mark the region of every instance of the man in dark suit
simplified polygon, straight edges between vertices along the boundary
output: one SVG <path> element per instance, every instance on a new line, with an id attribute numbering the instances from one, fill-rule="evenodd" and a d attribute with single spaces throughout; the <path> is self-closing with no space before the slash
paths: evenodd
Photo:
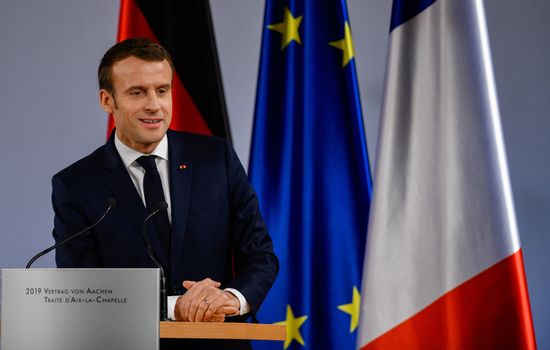
<path id="1" fill-rule="evenodd" d="M 151 221 L 147 227 L 152 247 L 166 271 L 168 282 L 168 313 L 171 318 L 184 321 L 210 321 L 241 320 L 257 311 L 274 281 L 278 270 L 278 263 L 264 222 L 259 211 L 257 198 L 247 179 L 245 172 L 232 147 L 223 139 L 169 131 L 172 108 L 171 88 L 173 67 L 169 54 L 160 46 L 146 39 L 130 39 L 111 47 L 103 57 L 98 73 L 100 86 L 99 99 L 104 110 L 114 116 L 116 128 L 106 144 L 54 176 L 52 199 L 55 216 L 54 239 L 58 242 L 95 221 L 102 213 L 107 199 L 115 197 L 117 205 L 100 224 L 89 233 L 56 250 L 57 267 L 155 267 L 147 252 L 141 233 L 142 221 L 156 205 L 152 200 L 165 201 L 168 205 L 167 212 Z"/>

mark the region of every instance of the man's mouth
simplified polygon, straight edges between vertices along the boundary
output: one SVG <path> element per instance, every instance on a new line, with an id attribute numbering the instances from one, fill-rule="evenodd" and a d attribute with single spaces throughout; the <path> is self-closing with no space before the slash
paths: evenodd
<path id="1" fill-rule="evenodd" d="M 161 122 L 161 119 L 139 119 L 143 122 L 147 124 L 156 124 Z"/>

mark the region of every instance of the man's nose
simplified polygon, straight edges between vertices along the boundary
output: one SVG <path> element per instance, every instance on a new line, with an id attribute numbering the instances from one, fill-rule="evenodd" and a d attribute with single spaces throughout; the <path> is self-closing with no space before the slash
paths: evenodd
<path id="1" fill-rule="evenodd" d="M 158 111 L 161 107 L 160 103 L 159 98 L 156 94 L 157 93 L 148 93 L 147 98 L 147 102 L 145 106 L 145 109 L 150 112 L 154 112 Z"/>

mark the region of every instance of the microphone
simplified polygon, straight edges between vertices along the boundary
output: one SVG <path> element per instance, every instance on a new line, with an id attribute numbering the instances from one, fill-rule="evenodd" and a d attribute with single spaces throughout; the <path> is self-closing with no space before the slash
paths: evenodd
<path id="1" fill-rule="evenodd" d="M 160 201 L 156 206 L 152 212 L 147 216 L 145 218 L 142 223 L 142 235 L 146 245 L 149 255 L 157 267 L 159 268 L 161 280 L 160 291 L 161 312 L 160 319 L 162 321 L 168 321 L 167 314 L 166 284 L 165 272 L 162 266 L 155 255 L 153 251 L 149 240 L 147 236 L 146 223 L 153 217 L 159 213 L 167 209 L 169 207 L 165 201 Z"/>
<path id="2" fill-rule="evenodd" d="M 34 262 L 39 258 L 44 255 L 57 248 L 58 247 L 63 245 L 99 224 L 111 210 L 115 207 L 117 203 L 115 199 L 111 197 L 106 201 L 105 206 L 105 210 L 103 214 L 96 222 L 80 231 L 70 236 L 61 242 L 54 245 L 40 252 L 31 259 L 26 266 L 26 269 L 29 269 Z"/>

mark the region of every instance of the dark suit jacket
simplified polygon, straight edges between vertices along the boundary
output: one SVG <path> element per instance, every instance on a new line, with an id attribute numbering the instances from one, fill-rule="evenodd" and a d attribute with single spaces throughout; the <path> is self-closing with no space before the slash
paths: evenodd
<path id="1" fill-rule="evenodd" d="M 200 280 L 209 277 L 222 283 L 222 288 L 230 287 L 239 290 L 247 300 L 253 311 L 257 311 L 273 283 L 278 271 L 278 262 L 273 252 L 272 242 L 258 208 L 257 198 L 247 179 L 245 172 L 232 147 L 222 139 L 178 132 L 168 131 L 169 157 L 169 169 L 172 215 L 171 256 L 163 256 L 152 221 L 147 227 L 153 248 L 163 264 L 171 267 L 167 274 L 172 283 L 167 292 L 172 295 L 184 293 L 181 283 L 185 280 Z M 119 268 L 156 267 L 148 256 L 141 232 L 141 226 L 147 211 L 115 147 L 113 133 L 107 144 L 55 175 L 52 180 L 52 199 L 55 216 L 54 239 L 58 242 L 97 220 L 104 210 L 108 198 L 115 198 L 118 205 L 90 232 L 57 249 L 56 260 L 58 267 L 100 267 Z"/>

